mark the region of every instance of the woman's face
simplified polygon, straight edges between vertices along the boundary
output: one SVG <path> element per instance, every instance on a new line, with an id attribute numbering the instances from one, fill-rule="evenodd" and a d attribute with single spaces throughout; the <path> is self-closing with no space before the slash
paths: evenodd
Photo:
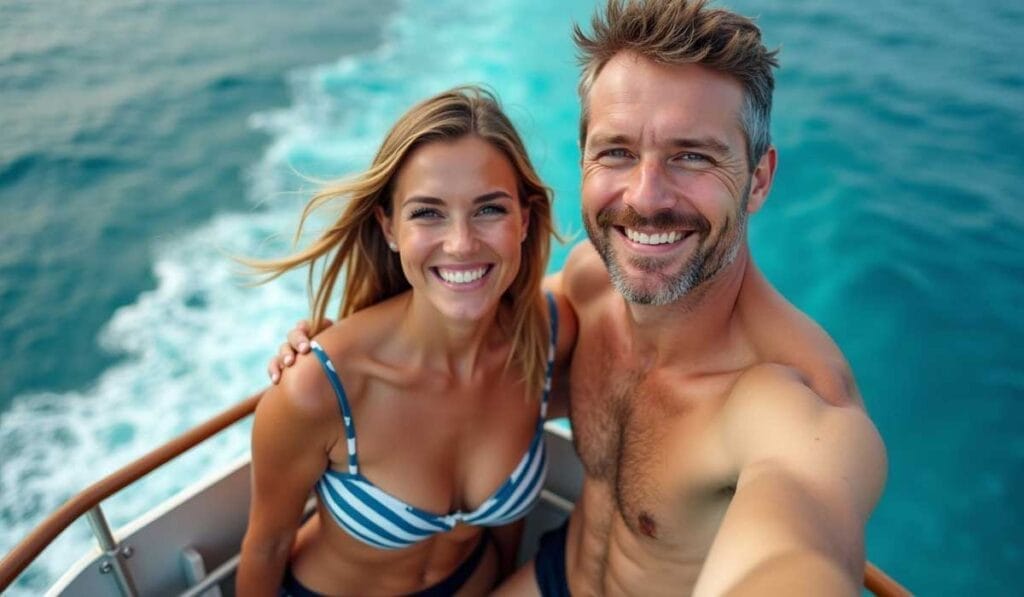
<path id="1" fill-rule="evenodd" d="M 515 170 L 509 160 L 491 144 L 474 135 L 453 141 L 431 142 L 418 148 L 409 155 L 396 177 L 390 218 L 379 211 L 378 216 L 388 241 L 397 244 L 403 271 L 418 298 L 424 298 L 446 317 L 454 319 L 479 319 L 493 313 L 501 297 L 513 282 L 520 268 L 522 243 L 526 237 L 529 214 L 520 201 Z"/>

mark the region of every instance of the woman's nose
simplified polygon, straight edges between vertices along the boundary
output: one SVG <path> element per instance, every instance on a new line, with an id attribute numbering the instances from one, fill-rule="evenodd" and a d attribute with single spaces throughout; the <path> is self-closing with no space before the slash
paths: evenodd
<path id="1" fill-rule="evenodd" d="M 456 221 L 450 227 L 445 238 L 444 249 L 447 253 L 456 256 L 462 256 L 471 254 L 476 249 L 476 237 L 473 229 L 468 222 L 462 222 Z"/>

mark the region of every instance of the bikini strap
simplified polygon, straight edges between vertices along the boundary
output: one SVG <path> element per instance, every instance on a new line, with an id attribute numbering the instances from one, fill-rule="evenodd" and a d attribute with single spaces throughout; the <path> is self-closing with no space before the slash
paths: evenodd
<path id="1" fill-rule="evenodd" d="M 330 383 L 337 397 L 342 416 L 346 434 L 348 459 L 349 474 L 358 474 L 358 464 L 356 448 L 356 435 L 350 407 L 344 389 L 333 365 L 323 347 L 317 341 L 311 341 L 310 345 L 313 352 L 319 360 Z"/>
<path id="2" fill-rule="evenodd" d="M 550 328 L 548 358 L 540 412 L 541 414 L 541 425 L 546 418 L 548 401 L 551 389 L 557 342 L 558 320 L 558 312 L 556 303 L 553 294 L 549 292 L 545 294 L 549 309 Z"/>

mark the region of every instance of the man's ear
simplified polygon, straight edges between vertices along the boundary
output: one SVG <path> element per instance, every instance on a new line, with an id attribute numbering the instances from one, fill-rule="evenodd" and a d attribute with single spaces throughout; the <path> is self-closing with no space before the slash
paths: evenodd
<path id="1" fill-rule="evenodd" d="M 746 212 L 752 214 L 760 210 L 766 200 L 772 185 L 777 167 L 778 154 L 775 146 L 770 146 L 760 159 L 752 175 Z"/>

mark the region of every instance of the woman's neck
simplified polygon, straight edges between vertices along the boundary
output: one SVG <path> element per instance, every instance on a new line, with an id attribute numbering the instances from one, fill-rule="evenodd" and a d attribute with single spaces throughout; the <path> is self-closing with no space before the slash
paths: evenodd
<path id="1" fill-rule="evenodd" d="M 500 306 L 496 305 L 491 312 L 477 319 L 454 319 L 442 313 L 427 300 L 418 298 L 414 290 L 407 294 L 401 313 L 401 318 L 395 329 L 410 356 L 409 364 L 443 372 L 459 380 L 470 380 L 477 369 L 482 357 L 499 337 L 497 317 Z"/>

